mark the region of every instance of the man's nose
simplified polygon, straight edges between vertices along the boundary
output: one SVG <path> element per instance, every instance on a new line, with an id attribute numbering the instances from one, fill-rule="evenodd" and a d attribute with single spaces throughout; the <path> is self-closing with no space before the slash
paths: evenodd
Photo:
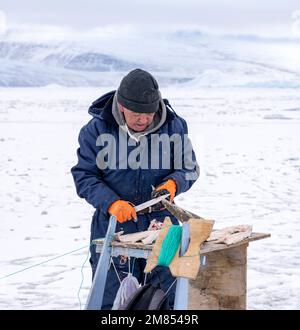
<path id="1" fill-rule="evenodd" d="M 143 124 L 147 124 L 149 120 L 148 117 L 148 116 L 143 114 L 143 116 L 142 114 L 139 118 L 139 122 Z"/>

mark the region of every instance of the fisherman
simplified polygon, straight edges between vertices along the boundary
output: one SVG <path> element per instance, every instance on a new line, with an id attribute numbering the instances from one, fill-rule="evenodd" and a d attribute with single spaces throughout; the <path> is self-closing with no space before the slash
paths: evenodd
<path id="1" fill-rule="evenodd" d="M 169 193 L 171 201 L 180 194 L 188 190 L 199 176 L 199 169 L 194 152 L 189 139 L 186 121 L 175 113 L 167 99 L 162 99 L 157 81 L 150 73 L 140 69 L 135 69 L 127 74 L 121 81 L 118 89 L 107 93 L 93 102 L 88 111 L 93 117 L 80 131 L 79 135 L 78 162 L 71 170 L 79 197 L 83 198 L 95 208 L 91 226 L 91 241 L 97 238 L 105 237 L 108 226 L 110 215 L 114 215 L 117 220 L 116 232 L 122 231 L 126 234 L 147 230 L 152 219 L 163 222 L 166 216 L 170 217 L 173 224 L 178 224 L 178 220 L 166 210 L 161 203 L 136 213 L 134 206 L 138 205 L 162 194 Z M 121 280 L 126 276 L 130 268 L 139 283 L 144 283 L 144 268 L 146 263 L 145 259 L 138 259 L 121 257 L 113 257 L 114 265 L 109 270 L 101 309 L 111 309 Z M 175 281 L 168 268 L 158 266 L 157 276 L 161 289 L 166 292 Z M 94 277 L 99 257 L 93 244 L 90 248 L 91 255 L 90 262 Z M 169 299 L 170 307 L 174 306 L 175 284 L 169 291 Z"/>

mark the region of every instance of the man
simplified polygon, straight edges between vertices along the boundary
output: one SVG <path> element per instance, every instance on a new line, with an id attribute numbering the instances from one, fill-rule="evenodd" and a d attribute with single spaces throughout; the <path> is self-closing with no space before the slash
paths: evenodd
<path id="1" fill-rule="evenodd" d="M 117 91 L 110 92 L 102 96 L 91 105 L 88 112 L 94 117 L 81 130 L 79 136 L 80 147 L 77 152 L 78 162 L 71 170 L 79 196 L 95 207 L 91 228 L 91 240 L 105 236 L 107 230 L 110 214 L 117 217 L 117 226 L 116 231 L 124 231 L 125 234 L 147 230 L 151 220 L 164 221 L 165 216 L 170 216 L 174 224 L 178 224 L 177 219 L 170 214 L 161 204 L 152 209 L 146 209 L 136 214 L 134 206 L 149 200 L 160 194 L 169 193 L 171 201 L 176 196 L 188 190 L 199 176 L 199 170 L 192 147 L 187 137 L 187 123 L 174 112 L 166 99 L 162 99 L 157 82 L 151 74 L 139 68 L 130 72 L 123 78 Z M 131 262 L 131 269 L 141 284 L 144 280 L 145 259 L 129 260 L 122 256 L 117 258 L 113 258 L 115 269 L 112 265 L 108 273 L 102 309 L 111 309 L 120 283 L 128 271 L 128 262 Z M 159 283 L 161 288 L 166 292 L 174 281 L 167 267 L 158 267 L 156 279 Z M 91 256 L 90 261 L 94 277 L 99 256 L 95 251 L 95 246 L 91 246 Z M 170 306 L 174 304 L 175 284 L 170 291 Z"/>

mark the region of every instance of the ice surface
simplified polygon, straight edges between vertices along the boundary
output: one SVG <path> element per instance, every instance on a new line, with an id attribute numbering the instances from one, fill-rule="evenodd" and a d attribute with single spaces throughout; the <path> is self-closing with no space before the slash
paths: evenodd
<path id="1" fill-rule="evenodd" d="M 177 197 L 176 202 L 183 207 L 203 217 L 214 219 L 216 229 L 231 225 L 250 224 L 256 232 L 272 233 L 272 237 L 261 241 L 251 243 L 248 250 L 248 309 L 299 309 L 300 275 L 300 143 L 300 89 L 216 88 L 195 87 L 180 85 L 175 87 L 162 87 L 162 96 L 168 98 L 175 110 L 187 120 L 190 134 L 201 168 L 201 176 L 190 191 Z M 0 220 L 0 261 L 1 277 L 89 244 L 90 223 L 93 210 L 91 206 L 77 196 L 69 169 L 76 163 L 77 138 L 79 130 L 91 117 L 86 113 L 90 103 L 104 93 L 116 87 L 104 88 L 64 88 L 52 85 L 45 88 L 0 88 Z M 81 281 L 81 268 L 87 256 L 87 248 L 40 266 L 1 280 L 0 309 L 79 309 L 77 294 Z M 82 302 L 86 301 L 91 281 L 91 273 L 88 261 L 84 268 L 85 277 L 80 295 Z"/>

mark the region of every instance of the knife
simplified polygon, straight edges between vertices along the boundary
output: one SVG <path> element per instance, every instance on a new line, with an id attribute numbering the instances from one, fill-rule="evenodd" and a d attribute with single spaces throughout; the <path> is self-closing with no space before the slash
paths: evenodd
<path id="1" fill-rule="evenodd" d="M 169 192 L 168 194 L 163 195 L 158 197 L 145 202 L 134 207 L 136 212 L 138 212 L 144 209 L 156 204 L 160 202 L 164 199 L 170 196 Z"/>

